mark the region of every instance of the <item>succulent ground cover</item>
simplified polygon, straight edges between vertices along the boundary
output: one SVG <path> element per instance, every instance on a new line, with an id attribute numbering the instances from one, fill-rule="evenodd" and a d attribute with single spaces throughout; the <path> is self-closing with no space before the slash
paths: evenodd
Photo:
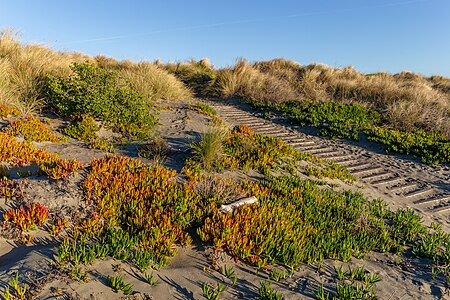
<path id="1" fill-rule="evenodd" d="M 95 259 L 107 256 L 111 256 L 120 260 L 128 260 L 142 270 L 152 267 L 160 267 L 168 264 L 168 258 L 176 254 L 174 244 L 188 245 L 192 240 L 186 230 L 200 223 L 206 214 L 213 209 L 213 202 L 200 196 L 191 184 L 178 184 L 172 181 L 175 172 L 156 165 L 146 165 L 135 159 L 115 156 L 95 160 L 91 162 L 92 169 L 83 184 L 86 195 L 87 201 L 93 205 L 92 216 L 76 226 L 73 237 L 65 240 L 58 251 L 58 262 L 63 266 L 72 266 L 76 268 L 80 263 L 89 264 Z"/>
<path id="2" fill-rule="evenodd" d="M 420 217 L 411 210 L 401 209 L 393 212 L 380 200 L 368 200 L 359 193 L 347 191 L 340 192 L 324 187 L 318 182 L 301 179 L 295 175 L 269 176 L 263 181 L 236 181 L 237 186 L 248 194 L 258 197 L 258 203 L 241 207 L 226 215 L 219 211 L 220 193 L 207 193 L 197 187 L 205 183 L 205 177 L 195 177 L 183 184 L 174 181 L 175 172 L 156 165 L 147 165 L 135 159 L 117 156 L 92 160 L 91 169 L 83 184 L 87 203 L 90 207 L 88 217 L 77 222 L 69 235 L 65 236 L 55 255 L 59 268 L 74 278 L 82 281 L 87 280 L 88 266 L 97 259 L 111 257 L 129 263 L 142 272 L 150 268 L 159 269 L 167 264 L 170 258 L 176 255 L 175 245 L 186 245 L 199 237 L 203 242 L 210 243 L 218 250 L 224 250 L 233 257 L 260 268 L 266 268 L 272 265 L 286 265 L 293 271 L 305 263 L 320 262 L 329 258 L 345 261 L 349 261 L 352 257 L 363 258 L 371 251 L 431 258 L 430 263 L 422 267 L 439 280 L 447 280 L 450 274 L 450 236 L 435 225 L 430 228 L 423 225 Z M 348 299 L 358 294 L 364 299 L 375 299 L 374 285 L 379 279 L 366 272 L 357 278 L 349 270 L 334 288 L 338 299 Z M 225 286 L 204 285 L 204 295 L 219 295 Z M 318 287 L 317 298 L 326 297 L 326 293 Z M 264 286 L 260 292 L 264 295 L 269 292 L 269 286 Z M 232 278 L 232 271 L 224 269 L 223 273 Z M 273 273 L 270 278 L 282 278 L 280 274 Z"/>
<path id="3" fill-rule="evenodd" d="M 401 255 L 406 252 L 415 257 L 429 257 L 433 262 L 425 267 L 428 273 L 433 274 L 433 278 L 449 278 L 450 235 L 435 224 L 430 228 L 423 225 L 420 216 L 408 209 L 400 209 L 394 212 L 389 210 L 381 200 L 369 201 L 360 194 L 347 191 L 343 192 L 322 189 L 314 182 L 302 180 L 293 176 L 273 178 L 269 181 L 245 183 L 246 188 L 259 199 L 258 204 L 240 207 L 231 213 L 224 214 L 216 210 L 207 218 L 197 232 L 203 241 L 210 241 L 218 248 L 226 250 L 233 256 L 255 265 L 260 268 L 271 264 L 283 264 L 295 269 L 303 263 L 311 263 L 329 258 L 348 261 L 353 257 L 364 258 L 370 251 L 395 253 Z"/>
<path id="4" fill-rule="evenodd" d="M 226 252 L 231 258 L 255 272 L 252 294 L 255 299 L 282 299 L 277 283 L 292 278 L 299 268 L 313 262 L 319 267 L 326 258 L 345 261 L 370 255 L 375 252 L 390 253 L 389 257 L 404 258 L 406 263 L 397 267 L 427 275 L 440 286 L 447 288 L 450 276 L 450 236 L 438 225 L 424 226 L 420 217 L 410 209 L 389 210 L 381 200 L 369 200 L 356 192 L 336 191 L 332 183 L 305 180 L 306 176 L 320 178 L 337 178 L 348 183 L 355 181 L 348 171 L 331 162 L 295 150 L 277 139 L 257 134 L 246 127 L 237 127 L 231 130 L 212 129 L 194 144 L 182 174 L 178 174 L 157 164 L 172 154 L 164 140 L 149 140 L 157 123 L 152 102 L 190 98 L 193 93 L 223 98 L 238 97 L 261 103 L 280 103 L 264 106 L 284 113 L 297 123 L 319 127 L 323 135 L 344 138 L 357 138 L 363 132 L 372 140 L 386 145 L 388 150 L 420 156 L 427 163 L 449 163 L 447 99 L 448 83 L 444 78 L 425 78 L 411 73 L 363 75 L 349 68 L 338 70 L 318 65 L 302 66 L 282 60 L 250 64 L 240 59 L 234 67 L 217 70 L 205 60 L 173 64 L 120 62 L 101 56 L 94 58 L 77 54 L 55 53 L 44 47 L 33 45 L 23 46 L 0 33 L 0 117 L 8 122 L 9 129 L 0 132 L 0 200 L 5 202 L 0 213 L 2 236 L 12 241 L 45 248 L 40 239 L 58 243 L 51 272 L 84 282 L 94 277 L 118 293 L 133 294 L 137 279 L 151 286 L 157 285 L 160 273 L 144 273 L 151 268 L 159 270 L 175 256 L 180 247 L 192 243 L 197 247 L 213 249 L 204 280 L 192 283 L 208 299 L 218 299 L 235 286 L 245 286 L 241 270 L 215 261 L 215 255 Z M 44 107 L 72 122 L 61 133 L 108 151 L 114 151 L 110 141 L 97 138 L 99 124 L 120 133 L 124 141 L 142 139 L 142 144 L 136 150 L 138 156 L 157 162 L 148 165 L 136 159 L 114 156 L 93 160 L 87 168 L 81 184 L 68 175 L 85 167 L 75 160 L 66 160 L 33 146 L 32 141 L 58 142 L 61 138 L 29 113 Z M 375 284 L 381 279 L 378 275 L 359 267 L 346 269 L 338 268 L 319 286 L 309 283 L 316 299 L 377 299 Z M 79 193 L 69 215 L 64 215 L 65 198 L 54 207 L 30 200 L 24 191 L 28 182 L 63 190 L 70 185 Z M 15 273 L 0 289 L 0 298 L 31 299 L 35 282 L 19 283 L 19 273 Z M 91 265 L 103 258 L 129 266 L 133 276 L 115 271 L 114 275 L 101 274 Z M 37 165 L 39 174 L 44 173 L 55 180 L 34 177 L 28 180 L 8 178 L 13 167 Z M 228 214 L 219 213 L 219 205 L 247 196 L 257 196 L 259 203 L 243 206 Z M 198 101 L 187 108 L 205 115 L 218 128 L 222 123 L 212 108 Z M 408 269 L 410 260 L 424 258 L 415 269 Z M 290 99 L 311 99 L 330 102 L 302 101 L 285 102 Z M 16 174 L 22 177 L 31 175 L 31 171 L 18 170 Z M 178 130 L 191 121 L 185 114 Z M 19 234 L 19 238 L 5 235 L 7 230 Z M 36 240 L 29 233 L 39 228 Z M 219 278 L 215 283 L 204 282 L 214 277 Z M 283 290 L 296 289 L 284 283 Z"/>
<path id="5" fill-rule="evenodd" d="M 0 132 L 0 161 L 5 162 L 13 166 L 23 166 L 33 164 L 38 164 L 39 170 L 53 179 L 60 179 L 65 177 L 71 173 L 79 170 L 84 167 L 81 163 L 75 160 L 68 160 L 59 158 L 58 156 L 37 148 L 26 142 L 17 141 L 15 138 L 4 132 Z"/>
<path id="6" fill-rule="evenodd" d="M 47 128 L 40 120 L 33 116 L 29 115 L 15 120 L 10 120 L 8 121 L 10 128 L 6 129 L 7 133 L 13 136 L 23 136 L 25 140 L 38 142 L 45 141 L 53 142 L 57 143 L 65 140 L 65 138 L 59 135 L 57 135 Z"/>
<path id="7" fill-rule="evenodd" d="M 17 117 L 21 115 L 20 111 L 16 108 L 8 105 L 0 104 L 0 117 L 4 118 L 10 116 L 15 116 Z"/>
<path id="8" fill-rule="evenodd" d="M 27 184 L 27 181 L 23 181 L 11 180 L 4 176 L 0 181 L 0 199 L 3 197 L 6 203 L 12 200 L 17 201 L 19 201 L 23 199 L 24 195 L 24 188 Z"/>

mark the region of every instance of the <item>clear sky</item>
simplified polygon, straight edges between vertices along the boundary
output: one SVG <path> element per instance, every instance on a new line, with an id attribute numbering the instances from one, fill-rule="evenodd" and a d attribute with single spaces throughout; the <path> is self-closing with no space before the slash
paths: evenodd
<path id="1" fill-rule="evenodd" d="M 437 74 L 450 77 L 450 0 L 307 0 L 278 1 L 228 0 L 217 1 L 211 0 L 106 1 L 8 0 L 0 0 L 0 29 L 13 28 L 21 32 L 21 40 L 26 43 L 33 42 L 45 44 L 56 50 L 80 51 L 92 55 L 101 54 L 119 59 L 144 60 L 178 61 L 208 57 L 213 64 L 220 67 L 234 64 L 236 58 L 244 57 L 251 61 L 283 57 L 304 64 L 316 62 L 338 67 L 350 65 L 365 73 L 384 71 L 394 73 L 407 70 L 428 75 Z"/>

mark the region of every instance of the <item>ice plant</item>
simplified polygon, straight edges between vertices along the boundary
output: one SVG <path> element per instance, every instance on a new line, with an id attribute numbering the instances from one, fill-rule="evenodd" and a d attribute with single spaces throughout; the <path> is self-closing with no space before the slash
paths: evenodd
<path id="1" fill-rule="evenodd" d="M 15 120 L 9 120 L 8 123 L 11 128 L 7 130 L 7 133 L 13 136 L 17 136 L 21 135 L 28 141 L 34 141 L 38 142 L 45 141 L 56 142 L 56 143 L 64 141 L 64 138 L 55 134 L 51 132 L 47 126 L 34 116 L 29 115 L 22 118 Z"/>
<path id="2" fill-rule="evenodd" d="M 71 173 L 79 170 L 84 167 L 81 163 L 74 159 L 72 160 L 60 159 L 57 155 L 49 153 L 44 150 L 36 148 L 27 142 L 20 142 L 10 135 L 4 132 L 0 132 L 0 161 L 7 162 L 14 166 L 23 166 L 33 164 L 37 164 L 42 172 L 46 174 L 51 178 L 56 179 L 60 179 L 65 177 Z"/>
<path id="3" fill-rule="evenodd" d="M 33 229 L 37 226 L 42 226 L 45 222 L 49 216 L 49 212 L 47 208 L 42 204 L 37 203 L 33 203 L 26 206 L 21 206 L 16 209 L 12 208 L 3 214 L 4 221 L 11 223 L 23 231 L 28 231 Z"/>
<path id="4" fill-rule="evenodd" d="M 0 198 L 5 198 L 6 202 L 10 200 L 19 200 L 23 199 L 24 194 L 23 190 L 26 185 L 27 185 L 27 181 L 24 181 L 10 180 L 6 178 L 2 178 L 1 180 L 0 178 Z"/>

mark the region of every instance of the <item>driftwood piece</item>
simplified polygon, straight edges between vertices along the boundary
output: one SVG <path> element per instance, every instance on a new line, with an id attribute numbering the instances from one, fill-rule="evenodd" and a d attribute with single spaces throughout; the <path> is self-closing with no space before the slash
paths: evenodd
<path id="1" fill-rule="evenodd" d="M 251 197 L 241 199 L 232 203 L 225 205 L 221 205 L 220 209 L 219 209 L 222 213 L 226 213 L 231 212 L 240 206 L 241 206 L 245 204 L 252 204 L 258 201 L 258 200 L 255 196 L 251 196 Z"/>

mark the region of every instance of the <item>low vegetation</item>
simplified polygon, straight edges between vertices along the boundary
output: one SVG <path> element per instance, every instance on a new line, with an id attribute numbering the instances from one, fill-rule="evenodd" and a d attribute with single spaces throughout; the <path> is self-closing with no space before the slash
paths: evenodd
<path id="1" fill-rule="evenodd" d="M 21 181 L 15 180 L 10 180 L 6 177 L 8 176 L 3 176 L 0 180 L 0 198 L 5 200 L 5 203 L 8 203 L 10 201 L 15 201 L 20 202 L 24 197 L 24 189 L 27 184 L 27 181 L 19 180 Z"/>
<path id="2" fill-rule="evenodd" d="M 365 108 L 358 104 L 347 104 L 332 102 L 319 103 L 311 101 L 289 101 L 289 102 L 278 104 L 267 104 L 261 105 L 254 103 L 256 106 L 265 108 L 274 109 L 288 116 L 290 121 L 304 126 L 308 125 L 320 127 L 320 134 L 333 137 L 358 139 L 361 133 L 366 134 L 371 141 L 377 142 L 387 146 L 387 151 L 400 153 L 411 154 L 420 157 L 422 161 L 429 164 L 450 163 L 450 141 L 442 134 L 427 132 L 420 130 L 416 130 L 411 132 L 399 131 L 384 127 L 381 116 L 374 110 Z"/>
<path id="3" fill-rule="evenodd" d="M 34 203 L 25 207 L 23 205 L 16 209 L 12 208 L 7 211 L 3 215 L 4 222 L 9 223 L 19 228 L 23 231 L 35 230 L 38 226 L 42 226 L 45 222 L 49 216 L 49 212 L 47 208 L 43 205 L 38 203 Z"/>
<path id="4" fill-rule="evenodd" d="M 89 264 L 95 259 L 107 256 L 111 256 L 120 260 L 128 260 L 142 270 L 152 267 L 160 267 L 168 264 L 168 258 L 175 255 L 174 243 L 189 244 L 192 239 L 184 230 L 197 224 L 211 211 L 213 204 L 196 193 L 193 186 L 189 184 L 183 185 L 170 181 L 176 173 L 156 165 L 148 166 L 137 160 L 124 157 L 109 157 L 95 160 L 91 162 L 92 169 L 83 184 L 87 199 L 94 207 L 94 213 L 91 218 L 85 220 L 76 227 L 75 238 L 62 245 L 58 251 L 58 261 L 63 265 L 71 265 L 75 267 L 80 263 Z"/>
<path id="5" fill-rule="evenodd" d="M 96 133 L 101 129 L 96 123 L 93 117 L 87 114 L 84 114 L 79 117 L 74 119 L 71 123 L 64 128 L 64 133 L 71 137 L 79 140 L 88 142 L 96 138 Z"/>
<path id="6" fill-rule="evenodd" d="M 78 171 L 84 167 L 81 163 L 76 160 L 68 160 L 59 158 L 57 155 L 49 153 L 43 150 L 34 147 L 30 144 L 26 142 L 19 142 L 13 137 L 4 132 L 0 132 L 0 162 L 6 162 L 13 166 L 22 166 L 32 164 L 38 164 L 39 170 L 53 179 L 60 179 L 69 175 L 70 173 Z"/>
<path id="7" fill-rule="evenodd" d="M 131 284 L 126 282 L 123 277 L 119 276 L 108 276 L 107 279 L 107 285 L 109 286 L 116 291 L 121 291 L 126 295 L 127 295 L 131 294 L 133 290 L 133 286 Z"/>
<path id="8" fill-rule="evenodd" d="M 26 141 L 33 141 L 37 142 L 46 141 L 58 143 L 66 140 L 65 138 L 52 132 L 47 126 L 34 116 L 29 115 L 18 119 L 8 121 L 9 128 L 5 129 L 7 133 L 13 136 L 19 136 L 23 137 Z"/>
<path id="9" fill-rule="evenodd" d="M 388 146 L 389 151 L 411 154 L 421 157 L 424 163 L 448 163 L 448 145 L 450 137 L 450 98 L 449 79 L 437 76 L 425 77 L 407 71 L 393 75 L 382 73 L 364 75 L 350 67 L 338 69 L 316 64 L 305 66 L 281 59 L 251 63 L 241 59 L 232 67 L 215 70 L 211 68 L 204 72 L 205 79 L 200 93 L 223 98 L 239 97 L 258 106 L 269 106 L 288 114 L 291 119 L 302 124 L 320 126 L 323 134 L 339 137 L 357 137 L 359 132 L 373 135 L 372 140 L 383 143 Z M 185 69 L 182 73 L 173 72 L 188 84 L 196 82 L 192 74 L 201 72 L 200 62 L 192 62 L 177 64 Z M 398 141 L 391 146 L 390 141 L 400 140 L 397 136 L 405 137 L 411 142 L 403 144 Z M 417 146 L 425 141 L 426 146 Z M 169 70 L 174 65 L 167 64 Z M 374 129 L 369 125 L 377 125 Z"/>
<path id="10" fill-rule="evenodd" d="M 239 169 L 244 171 L 255 170 L 259 171 L 266 175 L 269 175 L 274 172 L 284 170 L 290 173 L 295 173 L 298 168 L 297 163 L 301 161 L 309 162 L 313 164 L 303 171 L 307 174 L 319 178 L 327 177 L 330 178 L 338 178 L 346 182 L 351 183 L 357 180 L 346 169 L 337 165 L 337 164 L 320 159 L 313 155 L 300 152 L 284 143 L 279 139 L 268 136 L 257 134 L 245 126 L 236 126 L 232 131 L 228 131 L 221 127 L 215 127 L 213 126 L 204 134 L 200 141 L 195 142 L 192 146 L 193 150 L 193 156 L 187 160 L 183 172 L 190 177 L 197 178 L 204 170 L 220 172 L 226 169 L 230 170 Z"/>
<path id="11" fill-rule="evenodd" d="M 344 270 L 341 266 L 335 269 L 337 280 L 334 286 L 330 287 L 335 292 L 327 292 L 325 289 L 323 284 L 318 287 L 315 295 L 317 300 L 336 299 L 354 299 L 373 300 L 378 299 L 375 284 L 381 280 L 378 274 L 369 272 L 363 268 L 365 267 L 359 266 L 354 268 L 348 267 L 348 270 Z"/>

